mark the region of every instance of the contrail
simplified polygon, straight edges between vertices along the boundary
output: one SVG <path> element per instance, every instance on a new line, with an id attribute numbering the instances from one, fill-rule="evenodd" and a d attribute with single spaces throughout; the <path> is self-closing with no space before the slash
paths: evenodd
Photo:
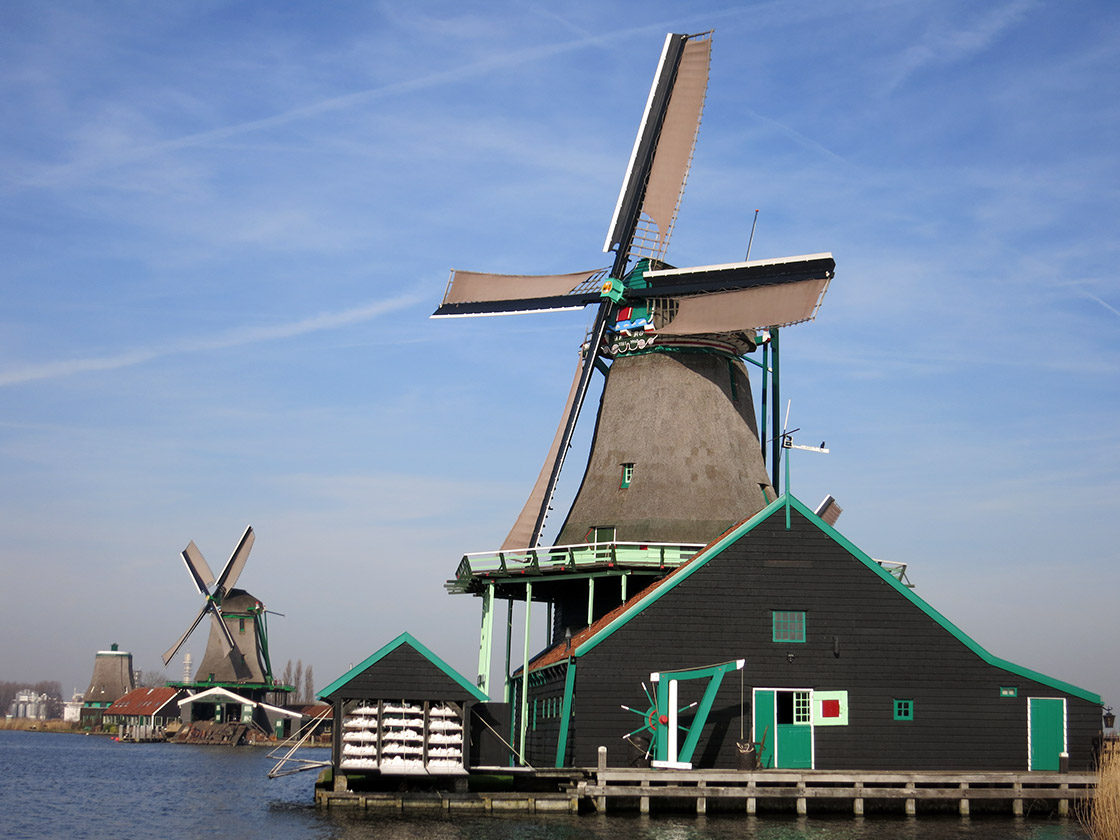
<path id="1" fill-rule="evenodd" d="M 417 297 L 400 297 L 389 300 L 336 312 L 324 313 L 293 322 L 266 326 L 241 327 L 221 334 L 146 348 L 139 348 L 108 356 L 64 360 L 24 365 L 0 371 L 0 387 L 22 384 L 90 372 L 112 370 L 138 365 L 161 357 L 221 349 L 283 339 L 336 328 L 370 320 L 386 313 L 406 307 L 418 302 Z"/>

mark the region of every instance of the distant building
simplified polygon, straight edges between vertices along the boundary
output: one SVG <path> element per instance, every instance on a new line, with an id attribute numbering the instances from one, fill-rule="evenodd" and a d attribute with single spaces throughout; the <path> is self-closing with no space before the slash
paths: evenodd
<path id="1" fill-rule="evenodd" d="M 94 728 L 100 726 L 106 709 L 134 688 L 135 684 L 131 653 L 118 650 L 118 644 L 112 643 L 110 650 L 97 652 L 91 681 L 83 697 L 83 703 L 80 712 L 80 722 L 83 728 Z"/>
<path id="2" fill-rule="evenodd" d="M 80 722 L 80 715 L 83 704 L 83 693 L 75 691 L 70 701 L 63 703 L 63 722 L 76 723 Z"/>
<path id="3" fill-rule="evenodd" d="M 48 718 L 48 707 L 49 699 L 47 694 L 38 694 L 29 689 L 18 691 L 10 706 L 6 718 L 13 718 L 43 720 Z"/>
<path id="4" fill-rule="evenodd" d="M 168 724 L 179 721 L 179 710 L 178 701 L 187 696 L 187 691 L 171 687 L 143 687 L 134 689 L 112 703 L 103 713 L 103 726 L 118 726 L 118 732 L 123 740 L 162 740 Z"/>

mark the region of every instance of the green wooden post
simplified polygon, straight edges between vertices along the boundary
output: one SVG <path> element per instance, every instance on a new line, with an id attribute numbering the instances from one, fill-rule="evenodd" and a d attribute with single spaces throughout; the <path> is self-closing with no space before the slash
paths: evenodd
<path id="1" fill-rule="evenodd" d="M 562 704 L 560 726 L 555 761 L 555 768 L 563 768 L 566 755 L 567 745 L 574 692 L 576 661 L 574 657 L 568 660 L 564 692 Z"/>
<path id="2" fill-rule="evenodd" d="M 525 582 L 525 597 L 524 635 L 522 681 L 521 687 L 519 747 L 519 759 L 521 764 L 527 764 L 525 757 L 525 750 L 527 729 L 529 656 L 530 624 L 532 597 L 532 582 Z"/>
<path id="3" fill-rule="evenodd" d="M 491 685 L 492 651 L 492 643 L 494 616 L 494 585 L 492 581 L 487 584 L 482 597 L 482 613 L 477 684 L 481 691 L 489 697 Z"/>
<path id="4" fill-rule="evenodd" d="M 760 440 L 763 464 L 766 465 L 766 454 L 767 426 L 768 413 L 767 396 L 769 381 L 769 344 L 762 344 L 762 372 L 760 414 L 760 425 L 761 429 Z"/>
<path id="5" fill-rule="evenodd" d="M 771 359 L 772 369 L 771 378 L 772 382 L 771 413 L 773 425 L 772 432 L 772 461 L 771 465 L 773 486 L 777 495 L 781 496 L 780 478 L 781 440 L 781 432 L 786 430 L 778 428 L 780 413 L 780 375 L 779 352 L 779 332 L 776 327 L 771 330 L 771 342 L 772 348 Z"/>

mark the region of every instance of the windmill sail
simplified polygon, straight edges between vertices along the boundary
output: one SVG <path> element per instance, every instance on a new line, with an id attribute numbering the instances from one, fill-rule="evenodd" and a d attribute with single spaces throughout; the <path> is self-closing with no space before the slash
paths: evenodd
<path id="1" fill-rule="evenodd" d="M 442 303 L 431 317 L 460 317 L 578 309 L 599 300 L 602 284 L 607 275 L 607 269 L 596 269 L 565 274 L 549 275 L 512 275 L 453 270 Z"/>
<path id="2" fill-rule="evenodd" d="M 692 36 L 669 34 L 666 39 L 603 250 L 610 251 L 617 247 L 627 256 L 648 256 L 661 260 L 667 247 L 688 174 L 699 128 L 709 75 L 711 41 L 710 32 Z"/>
<path id="3" fill-rule="evenodd" d="M 567 419 L 570 415 L 579 391 L 583 362 L 582 356 L 576 369 L 559 425 L 541 471 L 525 504 L 513 527 L 500 548 L 504 551 L 526 548 L 535 545 L 537 522 L 544 510 L 545 514 L 551 502 L 550 480 L 554 467 L 558 460 L 562 461 L 561 446 L 564 440 Z"/>

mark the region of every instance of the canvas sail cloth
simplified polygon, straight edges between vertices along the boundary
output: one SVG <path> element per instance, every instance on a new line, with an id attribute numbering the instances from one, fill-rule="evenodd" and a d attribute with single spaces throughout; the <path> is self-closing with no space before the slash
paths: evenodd
<path id="1" fill-rule="evenodd" d="M 548 275 L 514 275 L 453 270 L 442 302 L 432 317 L 443 317 L 496 314 L 581 308 L 588 303 L 599 299 L 601 282 L 606 273 L 602 268 L 571 273 Z"/>
<path id="2" fill-rule="evenodd" d="M 626 246 L 630 257 L 645 256 L 662 259 L 666 251 L 685 186 L 699 129 L 709 76 L 711 45 L 710 33 L 683 38 L 678 35 L 668 35 L 657 70 L 603 251 Z M 634 217 L 638 220 L 631 243 L 624 242 L 628 221 Z M 652 146 L 654 152 L 646 176 L 642 163 Z M 638 214 L 633 206 L 640 198 L 641 204 Z M 679 62 L 673 53 L 680 48 Z"/>
<path id="3" fill-rule="evenodd" d="M 783 327 L 809 320 L 814 317 L 829 283 L 828 276 L 817 279 L 676 298 L 679 308 L 673 320 L 656 331 L 663 335 L 687 335 L 728 332 L 773 327 Z"/>

